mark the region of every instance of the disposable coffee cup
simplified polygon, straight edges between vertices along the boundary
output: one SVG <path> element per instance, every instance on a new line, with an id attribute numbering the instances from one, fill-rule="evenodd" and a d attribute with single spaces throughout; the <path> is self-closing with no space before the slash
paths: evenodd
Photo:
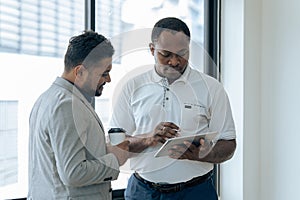
<path id="1" fill-rule="evenodd" d="M 126 132 L 124 129 L 120 128 L 111 128 L 108 132 L 108 134 L 111 145 L 117 145 L 125 140 L 125 136 Z"/>

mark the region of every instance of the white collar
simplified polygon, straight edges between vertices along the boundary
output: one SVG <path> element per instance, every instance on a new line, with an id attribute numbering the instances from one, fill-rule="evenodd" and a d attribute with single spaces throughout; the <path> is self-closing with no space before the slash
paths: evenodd
<path id="1" fill-rule="evenodd" d="M 177 82 L 181 82 L 186 83 L 191 70 L 190 66 L 188 65 L 185 70 L 183 74 L 176 80 L 171 84 L 173 84 Z M 155 82 L 159 83 L 159 82 L 163 81 L 164 78 L 158 75 L 155 69 L 155 66 L 152 71 L 152 75 L 151 78 L 153 82 Z"/>

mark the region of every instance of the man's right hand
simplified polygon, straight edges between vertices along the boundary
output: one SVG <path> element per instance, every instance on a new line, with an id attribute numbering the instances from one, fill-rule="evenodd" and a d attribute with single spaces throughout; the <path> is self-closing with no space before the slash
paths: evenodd
<path id="1" fill-rule="evenodd" d="M 119 144 L 114 146 L 110 145 L 107 145 L 107 152 L 109 153 L 113 153 L 117 158 L 120 166 L 124 164 L 126 162 L 130 155 L 129 150 L 129 145 L 130 143 L 127 139 Z"/>
<path id="2" fill-rule="evenodd" d="M 130 157 L 133 157 L 137 155 L 147 148 L 150 147 L 156 146 L 159 142 L 163 143 L 169 138 L 171 138 L 179 136 L 179 127 L 175 124 L 171 122 L 160 122 L 155 128 L 152 132 L 133 136 L 127 135 L 126 139 L 130 141 Z"/>
<path id="3" fill-rule="evenodd" d="M 175 124 L 171 122 L 160 122 L 155 128 L 153 132 L 148 135 L 152 138 L 152 142 L 151 146 L 154 146 L 158 144 L 156 143 L 160 143 L 158 142 L 164 143 L 167 139 L 179 136 L 180 135 L 179 132 L 180 131 L 179 127 Z"/>

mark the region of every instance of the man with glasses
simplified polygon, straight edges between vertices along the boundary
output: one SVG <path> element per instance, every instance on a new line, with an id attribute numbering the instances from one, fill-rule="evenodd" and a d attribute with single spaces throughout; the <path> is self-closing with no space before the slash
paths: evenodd
<path id="1" fill-rule="evenodd" d="M 167 17 L 158 21 L 152 29 L 150 49 L 155 61 L 154 69 L 136 76 L 125 83 L 113 108 L 113 113 L 110 124 L 113 127 L 122 127 L 127 131 L 130 142 L 129 150 L 134 154 L 130 160 L 130 165 L 134 173 L 130 178 L 125 193 L 125 198 L 129 200 L 152 200 L 173 199 L 188 200 L 192 199 L 211 200 L 218 199 L 211 177 L 214 164 L 224 162 L 232 157 L 236 147 L 236 137 L 234 123 L 228 98 L 224 89 L 217 80 L 190 67 L 189 63 L 190 33 L 188 26 L 179 18 Z M 216 144 L 208 143 L 202 139 L 193 143 L 187 141 L 170 149 L 168 156 L 154 157 L 157 151 L 167 139 L 180 136 L 205 133 L 208 132 L 218 132 Z"/>
<path id="2" fill-rule="evenodd" d="M 32 109 L 30 117 L 29 162 L 29 186 L 28 199 L 38 200 L 63 199 L 82 199 L 97 200 L 101 199 L 108 200 L 112 198 L 111 181 L 117 179 L 119 172 L 119 167 L 125 163 L 128 157 L 129 142 L 125 141 L 116 146 L 106 144 L 104 128 L 92 105 L 94 97 L 102 95 L 103 86 L 111 81 L 109 73 L 112 68 L 112 56 L 114 53 L 114 49 L 112 45 L 104 36 L 92 31 L 85 31 L 82 35 L 75 36 L 70 39 L 64 61 L 65 65 L 64 71 L 61 77 L 57 77 L 51 86 L 37 100 Z"/>

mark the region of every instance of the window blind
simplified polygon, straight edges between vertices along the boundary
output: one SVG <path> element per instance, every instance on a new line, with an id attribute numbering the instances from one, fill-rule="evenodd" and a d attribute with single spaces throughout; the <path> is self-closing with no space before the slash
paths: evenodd
<path id="1" fill-rule="evenodd" d="M 9 0 L 11 1 L 1 0 L 0 3 L 0 52 L 8 52 L 46 56 L 61 57 L 64 53 L 68 41 L 71 35 L 78 34 L 83 31 L 84 23 L 84 2 L 81 0 L 70 0 L 66 1 L 54 0 L 50 1 L 38 0 Z"/>

